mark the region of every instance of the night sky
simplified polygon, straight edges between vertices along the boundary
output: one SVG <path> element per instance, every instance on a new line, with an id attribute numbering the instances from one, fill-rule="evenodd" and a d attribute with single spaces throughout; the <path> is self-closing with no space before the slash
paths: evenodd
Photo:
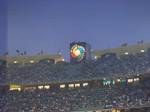
<path id="1" fill-rule="evenodd" d="M 0 37 L 0 46 L 1 48 L 0 53 L 2 53 L 5 45 L 2 44 L 8 42 L 7 46 L 11 55 L 16 55 L 16 49 L 22 51 L 26 50 L 28 54 L 36 54 L 42 50 L 48 54 L 55 54 L 59 49 L 68 61 L 69 58 L 69 43 L 73 41 L 85 41 L 91 44 L 93 50 L 96 49 L 102 49 L 116 47 L 125 42 L 129 44 L 136 44 L 138 40 L 142 40 L 145 42 L 150 42 L 150 0 L 8 0 L 7 9 L 8 13 L 6 13 L 6 8 L 2 1 L 4 0 L 0 0 L 1 1 L 0 6 L 0 28 L 1 32 Z"/>

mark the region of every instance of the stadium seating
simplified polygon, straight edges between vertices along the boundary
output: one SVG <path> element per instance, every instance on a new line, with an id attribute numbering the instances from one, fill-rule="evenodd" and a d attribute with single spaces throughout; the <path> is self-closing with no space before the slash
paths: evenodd
<path id="1" fill-rule="evenodd" d="M 19 92 L 17 91 L 12 91 L 8 92 L 8 94 L 1 98 L 0 102 L 1 112 L 71 112 L 71 110 L 75 110 L 80 109 L 97 107 L 102 108 L 124 108 L 140 106 L 150 104 L 150 91 L 146 88 L 142 88 L 139 86 L 131 86 L 133 87 L 119 88 L 121 89 L 115 88 L 109 88 L 89 89 L 69 90 L 63 90 L 58 92 L 54 92 L 47 90 L 26 91 Z"/>
<path id="2" fill-rule="evenodd" d="M 147 51 L 143 53 L 135 54 L 123 55 L 119 57 L 114 57 L 101 58 L 95 61 L 84 62 L 76 64 L 65 63 L 51 64 L 37 63 L 30 66 L 18 66 L 13 65 L 9 67 L 8 66 L 7 82 L 10 83 L 39 83 L 48 82 L 46 83 L 61 81 L 65 82 L 66 81 L 80 80 L 106 77 L 115 76 L 124 76 L 142 74 L 148 72 L 150 72 L 150 55 Z"/>
<path id="3" fill-rule="evenodd" d="M 150 86 L 149 88 L 150 81 L 148 80 L 144 85 L 140 84 L 132 86 L 119 87 L 119 88 L 115 87 L 101 88 L 91 88 L 69 89 L 61 90 L 57 91 L 45 90 L 23 91 L 10 91 L 6 94 L 0 94 L 0 112 L 71 112 L 72 110 L 76 110 L 84 108 L 88 109 L 89 108 L 99 107 L 100 108 L 125 108 L 136 107 L 144 105 L 150 105 Z M 79 80 L 80 81 L 86 80 L 90 80 L 107 77 L 122 76 L 130 76 L 139 75 L 150 72 L 150 54 L 148 51 L 143 53 L 123 55 L 119 57 L 115 55 L 111 56 L 105 56 L 102 58 L 92 61 L 87 61 L 76 64 L 68 63 L 60 63 L 54 64 L 42 63 L 38 63 L 28 66 L 24 66 L 12 65 L 8 67 L 0 66 L 0 75 L 5 77 L 0 78 L 1 82 L 8 84 L 10 83 L 25 84 L 33 84 L 31 85 L 38 84 L 47 83 L 62 82 L 66 82 Z"/>

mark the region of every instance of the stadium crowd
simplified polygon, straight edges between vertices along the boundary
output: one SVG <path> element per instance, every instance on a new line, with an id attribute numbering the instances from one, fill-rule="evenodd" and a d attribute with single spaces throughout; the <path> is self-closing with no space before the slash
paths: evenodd
<path id="1" fill-rule="evenodd" d="M 10 91 L 8 94 L 1 98 L 0 103 L 0 112 L 71 112 L 71 110 L 84 109 L 88 109 L 96 107 L 103 108 L 121 108 L 136 107 L 150 104 L 150 88 L 146 88 L 139 86 L 129 86 L 131 87 L 119 88 L 100 88 L 88 89 L 90 88 L 82 89 L 64 90 L 56 91 L 45 90 L 25 91 L 20 91 L 22 92 L 14 91 Z"/>
<path id="2" fill-rule="evenodd" d="M 0 95 L 0 112 L 70 112 L 73 110 L 84 108 L 100 107 L 103 108 L 111 108 L 115 107 L 120 108 L 136 107 L 144 105 L 150 105 L 150 95 L 149 80 L 146 87 L 141 85 L 129 86 L 117 88 L 118 87 L 106 88 L 89 88 L 71 89 L 67 90 L 67 89 L 55 91 L 47 90 L 22 91 L 18 92 L 19 91 L 10 91 L 6 94 Z M 137 54 L 131 54 L 119 56 L 119 57 L 114 54 L 106 54 L 101 58 L 94 61 L 86 61 L 76 64 L 63 62 L 55 64 L 49 63 L 36 63 L 29 66 L 10 65 L 7 69 L 7 71 L 5 67 L 0 67 L 1 73 L 6 75 L 6 83 L 32 84 L 44 83 L 61 82 L 65 82 L 77 80 L 83 80 L 90 79 L 90 80 L 104 77 L 119 76 L 124 76 L 141 74 L 145 73 L 150 72 L 150 51 Z M 5 80 L 2 77 L 1 80 Z"/>
<path id="3" fill-rule="evenodd" d="M 53 82 L 58 82 L 62 81 L 67 82 L 65 81 L 81 80 L 92 79 L 105 77 L 116 76 L 122 76 L 133 75 L 142 74 L 146 72 L 150 72 L 150 51 L 149 51 L 137 54 L 131 54 L 119 56 L 119 57 L 114 54 L 107 54 L 103 56 L 103 57 L 94 61 L 86 61 L 81 63 L 75 64 L 64 62 L 59 63 L 55 64 L 47 63 L 39 63 L 33 64 L 30 66 L 21 66 L 13 65 L 9 67 L 8 66 L 7 82 L 16 83 L 26 83 L 30 84 L 35 83 L 39 83 L 48 82 L 46 83 Z"/>

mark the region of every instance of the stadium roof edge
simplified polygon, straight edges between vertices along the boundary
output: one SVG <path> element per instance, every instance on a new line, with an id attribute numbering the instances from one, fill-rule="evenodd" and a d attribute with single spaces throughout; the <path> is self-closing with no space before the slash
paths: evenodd
<path id="1" fill-rule="evenodd" d="M 31 55 L 26 56 L 28 55 L 22 56 L 18 55 L 20 56 L 0 56 L 1 61 L 2 60 L 6 60 L 8 64 L 9 63 L 13 63 L 15 61 L 21 62 L 22 64 L 22 62 L 27 63 L 31 60 L 35 60 L 33 61 L 38 62 L 39 60 L 46 59 L 54 59 L 56 62 L 61 61 L 65 58 L 63 56 L 58 54 L 53 54 L 55 55 L 37 55 L 29 56 Z"/>
<path id="2" fill-rule="evenodd" d="M 143 44 L 138 44 L 134 45 L 122 46 L 114 48 L 107 49 L 101 50 L 96 50 L 92 52 L 96 55 L 94 56 L 101 57 L 101 55 L 105 54 L 106 53 L 116 53 L 117 55 L 121 55 L 125 53 L 126 52 L 130 53 L 128 54 L 132 53 L 132 54 L 141 52 L 141 50 L 148 50 L 146 49 L 150 48 L 150 43 L 147 43 Z"/>

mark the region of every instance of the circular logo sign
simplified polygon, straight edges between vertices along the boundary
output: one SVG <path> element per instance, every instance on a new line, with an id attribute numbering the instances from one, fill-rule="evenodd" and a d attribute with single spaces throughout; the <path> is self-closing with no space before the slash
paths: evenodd
<path id="1" fill-rule="evenodd" d="M 80 61 L 84 58 L 85 54 L 85 48 L 83 46 L 79 45 L 75 44 L 77 45 L 73 45 L 71 49 L 71 57 L 77 59 L 77 61 Z"/>

